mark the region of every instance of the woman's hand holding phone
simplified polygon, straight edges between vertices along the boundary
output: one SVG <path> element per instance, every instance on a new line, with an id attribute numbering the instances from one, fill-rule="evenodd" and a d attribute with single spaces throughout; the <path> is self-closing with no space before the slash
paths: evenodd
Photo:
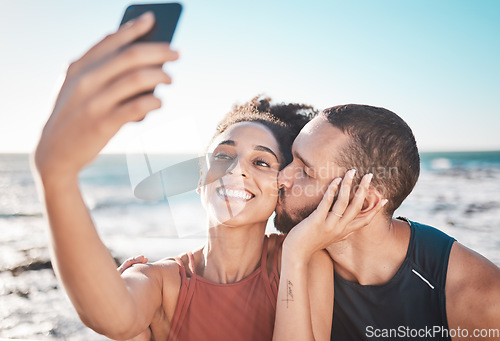
<path id="1" fill-rule="evenodd" d="M 35 153 L 35 164 L 43 181 L 68 175 L 74 176 L 87 164 L 91 162 L 108 142 L 125 123 L 144 119 L 147 113 L 160 107 L 162 102 L 152 92 L 158 84 L 171 84 L 171 79 L 162 69 L 163 64 L 178 59 L 178 53 L 170 49 L 169 44 L 160 42 L 143 42 L 131 44 L 149 32 L 155 24 L 155 17 L 150 11 L 120 27 L 117 32 L 109 35 L 93 47 L 79 59 L 69 66 L 66 77 L 56 101 L 54 109 L 44 129 Z"/>
<path id="2" fill-rule="evenodd" d="M 142 120 L 150 111 L 160 107 L 161 101 L 152 92 L 158 84 L 170 84 L 172 79 L 163 71 L 164 63 L 176 60 L 178 55 L 167 42 L 138 42 L 139 38 L 144 37 L 155 26 L 155 16 L 149 11 L 133 21 L 127 23 L 98 43 L 68 68 L 66 78 L 61 88 L 52 113 L 43 130 L 34 158 L 43 189 L 43 197 L 50 228 L 52 260 L 55 270 L 80 317 L 87 326 L 112 339 L 128 339 L 138 335 L 141 340 L 151 335 L 149 327 L 162 304 L 162 295 L 158 278 L 155 273 L 149 272 L 141 276 L 122 278 L 116 270 L 116 265 L 106 246 L 101 240 L 80 192 L 77 173 L 94 158 L 125 123 Z"/>

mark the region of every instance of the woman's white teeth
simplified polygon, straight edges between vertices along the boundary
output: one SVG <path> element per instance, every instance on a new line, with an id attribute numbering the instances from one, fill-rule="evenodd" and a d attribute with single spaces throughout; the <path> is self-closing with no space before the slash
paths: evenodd
<path id="1" fill-rule="evenodd" d="M 252 195 L 251 195 L 247 192 L 246 191 L 229 189 L 218 188 L 218 193 L 222 196 L 230 197 L 235 198 L 243 199 L 248 200 L 252 198 Z"/>

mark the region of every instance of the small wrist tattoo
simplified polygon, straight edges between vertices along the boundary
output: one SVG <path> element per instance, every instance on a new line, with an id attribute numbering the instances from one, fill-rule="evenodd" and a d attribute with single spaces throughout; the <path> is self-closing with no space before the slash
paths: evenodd
<path id="1" fill-rule="evenodd" d="M 287 309 L 288 307 L 289 302 L 293 302 L 294 301 L 293 296 L 293 283 L 289 280 L 287 280 L 287 295 L 286 299 L 283 299 L 283 301 L 286 301 L 287 305 Z"/>

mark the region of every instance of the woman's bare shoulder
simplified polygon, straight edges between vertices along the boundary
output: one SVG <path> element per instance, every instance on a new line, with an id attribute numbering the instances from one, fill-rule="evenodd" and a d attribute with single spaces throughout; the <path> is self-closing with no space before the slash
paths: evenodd
<path id="1" fill-rule="evenodd" d="M 179 288 L 181 284 L 181 267 L 183 267 L 188 277 L 190 274 L 188 253 L 192 253 L 195 264 L 202 255 L 203 247 L 194 251 L 181 254 L 174 258 L 172 257 L 167 257 L 152 263 L 146 264 L 137 264 L 133 267 L 138 267 L 138 271 L 145 273 L 148 272 L 155 277 L 161 278 L 163 285 Z"/>
<path id="2" fill-rule="evenodd" d="M 155 282 L 160 286 L 164 287 L 166 285 L 180 286 L 180 281 L 179 266 L 173 258 L 166 258 L 155 262 L 143 264 L 135 264 L 126 269 L 122 274 L 122 277 L 126 279 L 131 279 L 135 278 L 139 280 L 142 278 L 146 278 Z"/>
<path id="3" fill-rule="evenodd" d="M 151 264 L 152 267 L 158 274 L 162 279 L 163 283 L 168 285 L 171 284 L 175 286 L 179 287 L 180 285 L 181 278 L 179 270 L 179 265 L 174 258 L 165 258 Z"/>
<path id="4" fill-rule="evenodd" d="M 162 305 L 168 321 L 171 321 L 173 317 L 182 282 L 180 272 L 180 267 L 174 258 L 165 258 L 151 264 L 151 266 L 154 270 L 157 276 L 161 278 L 162 285 Z"/>

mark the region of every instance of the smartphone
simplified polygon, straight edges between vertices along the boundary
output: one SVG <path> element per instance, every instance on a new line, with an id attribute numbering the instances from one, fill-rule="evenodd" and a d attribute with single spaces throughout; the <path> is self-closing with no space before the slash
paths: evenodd
<path id="1" fill-rule="evenodd" d="M 120 25 L 122 25 L 130 20 L 135 18 L 146 12 L 150 11 L 154 13 L 155 19 L 155 24 L 152 29 L 148 33 L 137 40 L 139 42 L 171 42 L 182 10 L 182 5 L 178 3 L 156 3 L 154 4 L 135 4 L 128 6 L 121 21 Z"/>

